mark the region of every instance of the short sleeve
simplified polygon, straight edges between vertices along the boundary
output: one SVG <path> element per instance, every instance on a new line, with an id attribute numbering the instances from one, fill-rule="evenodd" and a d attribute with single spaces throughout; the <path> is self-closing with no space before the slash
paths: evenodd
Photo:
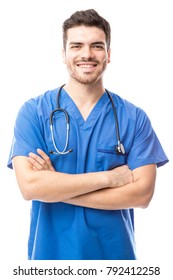
<path id="1" fill-rule="evenodd" d="M 31 99 L 22 106 L 19 111 L 15 122 L 14 130 L 14 134 L 7 166 L 12 169 L 12 158 L 16 156 L 28 156 L 29 152 L 33 152 L 36 153 L 37 148 L 40 148 L 44 150 L 46 149 L 44 140 L 43 139 L 43 134 L 42 132 L 43 130 L 39 121 L 38 115 L 37 108 L 36 100 L 32 99 Z"/>
<path id="2" fill-rule="evenodd" d="M 137 110 L 136 124 L 133 143 L 130 151 L 128 157 L 128 164 L 131 169 L 134 169 L 138 167 L 150 164 L 156 164 L 158 168 L 159 167 L 167 163 L 168 159 L 156 134 L 154 130 L 148 117 L 144 111 L 140 109 Z"/>

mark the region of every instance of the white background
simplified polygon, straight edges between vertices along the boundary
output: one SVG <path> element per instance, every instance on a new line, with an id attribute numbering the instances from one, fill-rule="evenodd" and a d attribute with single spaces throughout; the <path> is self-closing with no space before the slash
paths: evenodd
<path id="1" fill-rule="evenodd" d="M 61 58 L 62 40 L 61 26 L 64 20 L 77 10 L 94 8 L 111 23 L 112 31 L 112 58 L 105 75 L 105 87 L 115 92 L 144 109 L 147 113 L 170 161 L 167 165 L 158 169 L 158 174 L 155 194 L 148 209 L 136 209 L 136 236 L 138 257 L 141 261 L 158 262 L 169 261 L 169 256 L 173 249 L 172 238 L 173 234 L 172 225 L 172 182 L 171 178 L 173 151 L 172 137 L 173 121 L 172 117 L 173 69 L 173 14 L 172 1 L 164 0 L 160 1 L 148 0 L 143 1 L 137 0 L 128 1 L 123 0 L 89 1 L 75 0 L 71 1 L 45 0 L 27 0 L 5 0 L 0 3 L 0 98 L 1 102 L 0 111 L 0 178 L 1 182 L 0 223 L 0 240 L 1 256 L 8 262 L 16 260 L 21 261 L 27 259 L 27 242 L 29 226 L 29 216 L 30 202 L 24 201 L 18 189 L 13 171 L 6 167 L 12 139 L 14 122 L 18 110 L 23 102 L 46 91 L 57 87 L 66 81 L 66 70 Z"/>

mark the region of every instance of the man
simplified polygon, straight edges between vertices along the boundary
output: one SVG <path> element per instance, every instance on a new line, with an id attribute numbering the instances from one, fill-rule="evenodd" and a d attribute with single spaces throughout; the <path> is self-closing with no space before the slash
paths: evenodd
<path id="1" fill-rule="evenodd" d="M 165 164 L 168 160 L 145 112 L 117 95 L 105 90 L 103 83 L 103 75 L 110 60 L 110 24 L 94 10 L 90 9 L 85 11 L 78 11 L 63 23 L 63 58 L 69 73 L 69 80 L 65 85 L 28 101 L 23 105 L 18 114 L 15 126 L 13 143 L 8 166 L 14 168 L 20 189 L 24 198 L 32 201 L 30 234 L 28 245 L 28 259 L 74 259 L 78 260 L 95 259 L 136 259 L 136 253 L 134 233 L 134 218 L 133 207 L 147 207 L 153 195 L 156 176 L 156 168 Z"/>

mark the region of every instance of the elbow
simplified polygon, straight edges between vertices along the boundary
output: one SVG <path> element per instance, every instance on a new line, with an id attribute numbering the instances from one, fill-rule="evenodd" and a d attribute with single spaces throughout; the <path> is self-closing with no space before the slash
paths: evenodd
<path id="1" fill-rule="evenodd" d="M 151 185 L 147 188 L 141 188 L 141 190 L 134 193 L 133 194 L 133 201 L 132 203 L 134 208 L 140 208 L 144 209 L 148 207 L 152 199 L 154 192 L 154 186 L 151 186 Z"/>
<path id="2" fill-rule="evenodd" d="M 147 193 L 142 195 L 140 201 L 140 205 L 137 206 L 141 208 L 143 209 L 147 208 L 149 205 L 152 199 L 153 195 L 154 192 L 152 191 L 151 193 L 151 191 Z"/>
<path id="3" fill-rule="evenodd" d="M 34 190 L 36 186 L 37 184 L 38 186 L 37 180 L 38 182 L 37 176 L 38 178 L 37 172 L 33 171 L 31 166 L 27 159 L 27 157 L 21 156 L 17 156 L 15 157 L 14 157 L 12 162 L 14 171 L 15 171 L 16 176 L 16 180 L 22 196 L 25 200 L 29 201 L 34 199 Z"/>
<path id="4" fill-rule="evenodd" d="M 146 199 L 140 204 L 140 208 L 145 209 L 149 206 L 151 200 Z"/>
<path id="5" fill-rule="evenodd" d="M 20 188 L 21 193 L 24 200 L 29 201 L 33 200 L 34 198 L 32 193 L 29 187 L 30 186 L 22 185 L 24 186 L 19 186 Z"/>
<path id="6" fill-rule="evenodd" d="M 34 188 L 33 181 L 28 178 L 24 178 L 26 179 L 21 181 L 23 182 L 18 182 L 18 183 L 20 190 L 21 193 L 23 198 L 25 199 L 23 200 L 30 201 L 34 199 Z"/>
<path id="7" fill-rule="evenodd" d="M 26 191 L 26 189 L 24 190 L 22 190 L 21 193 L 24 200 L 29 201 L 33 200 L 33 197 L 29 191 Z"/>
<path id="8" fill-rule="evenodd" d="M 156 178 L 156 165 L 152 164 L 144 166 L 135 170 L 134 171 L 134 182 L 133 187 L 134 185 L 133 194 L 135 199 L 135 203 L 136 207 L 141 208 L 147 208 L 149 205 L 152 199 L 154 193 Z"/>

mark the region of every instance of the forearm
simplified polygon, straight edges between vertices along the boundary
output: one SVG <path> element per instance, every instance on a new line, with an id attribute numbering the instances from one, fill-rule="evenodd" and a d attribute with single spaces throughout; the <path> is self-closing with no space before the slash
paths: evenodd
<path id="1" fill-rule="evenodd" d="M 64 200 L 71 199 L 74 197 L 86 194 L 103 188 L 107 186 L 105 178 L 103 174 L 92 173 L 84 174 L 76 174 L 74 175 L 70 174 L 66 174 L 58 172 L 44 171 L 39 172 L 35 172 L 31 182 L 30 186 L 32 190 L 30 193 L 31 195 L 30 199 L 39 200 L 46 202 L 59 202 Z"/>
<path id="2" fill-rule="evenodd" d="M 51 163 L 50 159 L 42 150 L 38 149 L 39 156 L 33 153 L 30 153 L 28 158 L 23 156 L 18 156 L 13 159 L 13 164 L 17 178 L 18 184 L 25 199 L 30 200 L 39 200 L 47 202 L 57 202 L 66 200 L 92 192 L 100 189 L 109 188 L 119 187 L 129 183 L 133 181 L 132 171 L 129 169 L 127 165 L 122 166 L 109 171 L 87 173 L 85 174 L 75 174 L 75 175 L 60 173 L 62 172 L 56 172 Z"/>
<path id="3" fill-rule="evenodd" d="M 92 208 L 109 210 L 116 209 L 122 209 L 136 207 L 146 207 L 149 203 L 152 197 L 154 190 L 156 175 L 156 165 L 154 164 L 149 165 L 137 168 L 132 172 L 127 165 L 122 166 L 109 171 L 88 173 L 84 174 L 75 174 L 75 175 L 60 173 L 55 171 L 51 163 L 50 159 L 42 150 L 38 150 L 39 156 L 35 154 L 31 153 L 29 158 L 23 157 L 17 157 L 13 159 L 13 164 L 16 172 L 16 176 L 22 193 L 25 198 L 31 200 L 32 199 L 48 202 L 56 202 L 63 201 L 66 203 Z"/>
<path id="4" fill-rule="evenodd" d="M 146 208 L 149 204 L 153 195 L 154 191 L 155 182 L 156 174 L 156 169 L 154 165 L 152 166 L 148 166 L 136 169 L 134 172 L 134 182 L 130 183 L 118 188 L 108 188 L 96 191 L 83 195 L 74 198 L 69 200 L 63 201 L 66 203 L 86 207 L 105 210 L 114 210 L 132 208 Z M 144 179 L 138 177 L 140 173 L 146 173 L 146 176 L 144 176 Z M 136 175 L 137 172 L 137 177 Z"/>
<path id="5" fill-rule="evenodd" d="M 32 170 L 30 163 L 23 157 L 17 157 L 13 159 L 13 164 L 15 171 L 19 187 L 25 199 L 30 200 L 38 200 L 48 202 L 57 202 L 65 200 L 91 192 L 96 191 L 94 190 L 102 189 L 109 186 L 109 181 L 108 177 L 105 172 L 99 172 L 83 174 L 74 174 L 76 175 L 62 173 L 48 170 L 44 170 L 36 172 Z"/>
<path id="6" fill-rule="evenodd" d="M 83 195 L 64 201 L 65 203 L 86 207 L 103 210 L 114 210 L 132 208 L 140 207 L 143 208 L 147 206 L 149 201 L 149 197 L 147 194 L 143 194 L 143 195 L 137 192 L 136 191 L 134 184 L 130 184 L 123 187 L 118 188 L 106 189 L 95 191 L 94 192 Z"/>

